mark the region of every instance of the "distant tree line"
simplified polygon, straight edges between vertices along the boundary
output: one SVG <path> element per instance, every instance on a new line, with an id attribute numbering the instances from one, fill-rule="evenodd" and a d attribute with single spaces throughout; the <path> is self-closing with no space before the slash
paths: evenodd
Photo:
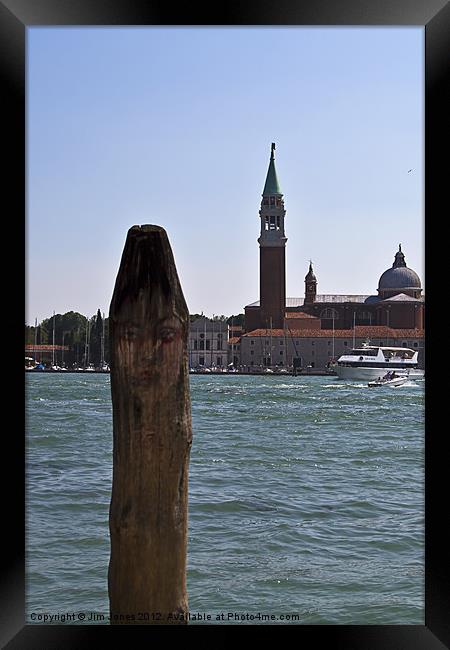
<path id="1" fill-rule="evenodd" d="M 53 345 L 53 327 L 55 345 L 68 347 L 68 350 L 64 351 L 64 363 L 68 368 L 76 364 L 81 366 L 91 364 L 98 368 L 101 364 L 102 356 L 105 363 L 109 363 L 109 318 L 103 318 L 99 308 L 97 314 L 89 318 L 77 312 L 71 311 L 64 314 L 55 314 L 45 319 L 36 326 L 25 324 L 25 345 Z M 227 317 L 223 315 L 214 316 L 214 320 L 225 322 L 230 325 L 244 325 L 244 313 Z M 190 314 L 191 322 L 205 314 Z M 57 363 L 61 362 L 61 353 Z"/>
<path id="2" fill-rule="evenodd" d="M 69 349 L 64 351 L 64 362 L 66 366 L 92 364 L 96 367 L 100 367 L 103 353 L 103 361 L 108 363 L 109 355 L 109 327 L 108 318 L 103 319 L 99 308 L 97 314 L 89 318 L 77 312 L 71 311 L 64 314 L 56 314 L 45 319 L 36 326 L 25 324 L 25 345 L 52 345 L 54 332 L 54 343 L 58 346 L 66 345 Z M 59 363 L 62 358 L 58 358 Z"/>

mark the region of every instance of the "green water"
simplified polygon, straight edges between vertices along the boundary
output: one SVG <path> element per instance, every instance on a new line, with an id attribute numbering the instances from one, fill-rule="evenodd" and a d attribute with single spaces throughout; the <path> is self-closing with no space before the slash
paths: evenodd
<path id="1" fill-rule="evenodd" d="M 208 623 L 384 624 L 424 624 L 424 382 L 410 382 L 398 388 L 368 389 L 365 383 L 339 381 L 331 377 L 195 376 L 191 376 L 193 439 L 189 478 L 188 594 L 193 623 Z M 107 572 L 109 557 L 108 515 L 112 470 L 112 418 L 109 375 L 43 374 L 27 377 L 27 622 L 54 622 L 108 624 Z"/>

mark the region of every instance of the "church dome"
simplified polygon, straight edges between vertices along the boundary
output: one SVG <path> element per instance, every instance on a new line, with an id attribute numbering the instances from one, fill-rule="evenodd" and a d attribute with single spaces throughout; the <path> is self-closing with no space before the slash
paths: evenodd
<path id="1" fill-rule="evenodd" d="M 396 289 L 394 290 L 413 289 L 421 289 L 421 282 L 419 277 L 416 272 L 406 266 L 404 255 L 401 249 L 401 245 L 399 245 L 399 250 L 396 254 L 393 266 L 385 271 L 380 277 L 378 287 L 378 292 L 382 291 Z"/>
<path id="2" fill-rule="evenodd" d="M 396 269 L 391 268 L 384 272 L 380 278 L 378 289 L 393 289 L 416 288 L 421 288 L 420 280 L 417 274 L 413 270 L 408 268 Z"/>

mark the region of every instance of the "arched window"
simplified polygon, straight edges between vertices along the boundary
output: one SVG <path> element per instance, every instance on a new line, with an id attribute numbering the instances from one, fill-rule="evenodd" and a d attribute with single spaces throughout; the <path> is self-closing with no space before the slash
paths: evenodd
<path id="1" fill-rule="evenodd" d="M 339 315 L 339 314 L 336 309 L 332 308 L 327 308 L 321 312 L 320 317 L 320 318 L 327 319 L 338 319 Z"/>

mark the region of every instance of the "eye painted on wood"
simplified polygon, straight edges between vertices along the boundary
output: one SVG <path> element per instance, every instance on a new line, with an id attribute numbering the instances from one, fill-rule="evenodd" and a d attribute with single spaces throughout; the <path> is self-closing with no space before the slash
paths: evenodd
<path id="1" fill-rule="evenodd" d="M 173 341 L 177 336 L 178 332 L 176 328 L 167 326 L 163 326 L 159 331 L 159 339 L 160 337 L 162 343 L 169 343 Z"/>
<path id="2" fill-rule="evenodd" d="M 123 330 L 123 335 L 126 340 L 131 341 L 136 339 L 138 335 L 138 328 L 134 326 L 126 325 Z"/>

